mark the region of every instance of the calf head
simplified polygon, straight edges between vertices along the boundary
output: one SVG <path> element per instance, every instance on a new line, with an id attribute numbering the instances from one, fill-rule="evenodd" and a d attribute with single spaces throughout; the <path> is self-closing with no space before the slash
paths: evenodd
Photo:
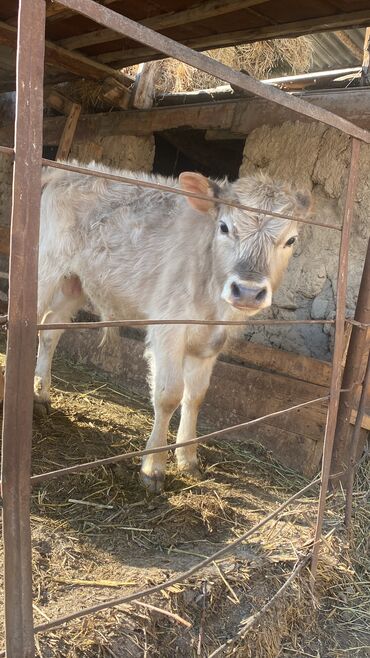
<path id="1" fill-rule="evenodd" d="M 209 197 L 209 201 L 188 197 L 188 203 L 200 213 L 211 213 L 214 218 L 215 228 L 213 239 L 213 274 L 220 286 L 222 299 L 235 308 L 249 315 L 253 315 L 270 306 L 273 292 L 278 286 L 292 254 L 292 248 L 297 239 L 298 227 L 295 221 L 247 211 L 213 202 L 215 198 L 228 200 L 259 209 L 303 218 L 308 213 L 311 203 L 310 194 L 295 191 L 285 184 L 277 183 L 263 175 L 241 178 L 233 183 L 226 182 L 216 183 L 199 174 L 186 172 L 180 175 L 180 185 L 186 191 Z"/>

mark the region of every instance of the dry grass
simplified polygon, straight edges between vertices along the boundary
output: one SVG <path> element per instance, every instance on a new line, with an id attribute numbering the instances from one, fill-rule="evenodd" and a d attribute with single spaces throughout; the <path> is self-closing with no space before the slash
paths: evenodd
<path id="1" fill-rule="evenodd" d="M 312 42 L 309 37 L 303 37 L 298 38 L 278 39 L 207 51 L 206 54 L 236 70 L 242 70 L 259 79 L 271 76 L 272 72 L 279 75 L 286 75 L 306 72 L 310 67 L 312 62 L 313 48 Z M 156 82 L 157 93 L 169 93 L 182 92 L 214 87 L 220 85 L 222 81 L 179 61 L 170 58 L 159 61 L 159 70 Z M 101 92 L 101 84 L 92 81 L 82 80 L 63 85 L 64 93 L 83 105 L 85 111 L 101 111 L 110 109 L 111 105 L 102 99 Z M 134 78 L 138 67 L 133 65 L 122 70 Z"/>
<path id="2" fill-rule="evenodd" d="M 138 463 L 128 462 L 41 484 L 32 491 L 32 516 L 35 620 L 37 624 L 84 606 L 155 584 L 185 570 L 244 532 L 304 484 L 302 479 L 280 465 L 259 446 L 218 442 L 200 449 L 206 475 L 201 483 L 179 477 L 171 461 L 165 494 L 147 500 L 138 481 Z M 130 657 L 190 658 L 207 655 L 227 639 L 235 635 L 244 619 L 261 607 L 284 582 L 312 536 L 318 492 L 305 497 L 228 556 L 182 584 L 176 585 L 140 604 L 121 606 L 71 623 L 61 629 L 37 636 L 39 658 L 117 658 Z M 257 627 L 235 646 L 236 658 L 269 658 L 306 656 L 363 658 L 369 655 L 370 640 L 368 626 L 370 593 L 368 529 L 370 520 L 369 497 L 370 469 L 363 464 L 356 487 L 353 538 L 347 542 L 341 524 L 344 500 L 341 494 L 330 498 L 325 526 L 326 541 L 319 565 L 317 600 L 313 600 L 309 591 L 307 570 L 291 586 Z M 55 368 L 52 415 L 34 422 L 33 472 L 37 472 L 143 447 L 152 421 L 150 405 L 99 373 L 58 360 Z"/>
<path id="3" fill-rule="evenodd" d="M 305 72 L 310 68 L 312 61 L 313 49 L 311 40 L 305 36 L 300 38 L 282 39 L 254 43 L 238 46 L 207 51 L 205 54 L 236 70 L 241 70 L 258 79 L 266 78 L 274 71 L 280 75 L 285 75 Z M 161 62 L 159 74 L 156 84 L 158 91 L 165 93 L 183 92 L 214 87 L 223 83 L 218 79 L 176 60 L 168 59 Z"/>

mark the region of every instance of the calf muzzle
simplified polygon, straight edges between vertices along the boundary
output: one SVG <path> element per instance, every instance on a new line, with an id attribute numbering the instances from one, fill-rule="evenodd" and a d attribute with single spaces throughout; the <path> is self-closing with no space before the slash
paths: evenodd
<path id="1" fill-rule="evenodd" d="M 258 311 L 271 305 L 271 287 L 267 279 L 263 278 L 260 282 L 252 281 L 242 281 L 237 278 L 235 278 L 228 281 L 223 292 L 223 299 L 236 308 L 241 310 L 258 312 Z"/>

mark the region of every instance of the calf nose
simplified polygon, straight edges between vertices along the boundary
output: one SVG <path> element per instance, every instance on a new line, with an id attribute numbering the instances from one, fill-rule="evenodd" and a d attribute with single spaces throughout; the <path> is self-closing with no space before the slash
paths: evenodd
<path id="1" fill-rule="evenodd" d="M 266 286 L 256 287 L 249 287 L 240 283 L 233 282 L 231 285 L 231 291 L 232 303 L 235 303 L 235 305 L 250 308 L 258 308 L 265 302 L 268 292 Z"/>

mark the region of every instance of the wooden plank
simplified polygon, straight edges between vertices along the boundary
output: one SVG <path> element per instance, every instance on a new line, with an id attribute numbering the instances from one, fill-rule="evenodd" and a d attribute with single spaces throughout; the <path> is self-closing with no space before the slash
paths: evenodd
<path id="1" fill-rule="evenodd" d="M 71 148 L 77 125 L 78 120 L 81 112 L 81 104 L 73 103 L 65 123 L 65 125 L 56 156 L 56 160 L 65 160 L 68 158 Z"/>
<path id="2" fill-rule="evenodd" d="M 223 100 L 212 103 L 198 103 L 176 106 L 165 106 L 144 110 L 131 110 L 123 112 L 103 113 L 90 115 L 86 114 L 82 115 L 77 129 L 76 138 L 80 140 L 90 139 L 98 133 L 102 136 L 124 135 L 144 135 L 176 128 L 192 128 L 206 130 L 225 130 L 244 135 L 263 125 L 278 125 L 286 121 L 296 119 L 296 114 L 287 109 L 260 99 L 244 98 Z M 331 92 L 305 93 L 296 95 L 311 103 L 334 112 L 364 128 L 370 128 L 370 90 L 365 88 L 354 90 L 340 90 Z M 58 145 L 64 126 L 63 120 L 59 117 L 49 117 L 44 119 L 44 143 L 48 145 Z M 11 146 L 13 142 L 13 124 L 0 125 L 0 143 Z M 302 116 L 301 121 L 309 120 Z"/>
<path id="3" fill-rule="evenodd" d="M 361 85 L 370 85 L 370 27 L 367 27 L 365 34 L 363 56 L 362 62 L 362 66 Z"/>
<path id="4" fill-rule="evenodd" d="M 370 431 L 370 414 L 364 414 L 362 422 L 361 426 L 363 430 L 364 429 L 368 431 Z M 353 426 L 355 424 L 357 416 L 357 410 L 353 410 L 351 413 L 351 417 L 350 422 Z"/>
<path id="5" fill-rule="evenodd" d="M 181 41 L 183 44 L 195 50 L 205 50 L 213 48 L 232 46 L 244 43 L 249 43 L 267 39 L 293 37 L 310 33 L 354 27 L 366 26 L 370 20 L 370 8 L 363 10 L 346 13 L 338 13 L 323 17 L 311 18 L 303 20 L 257 27 L 218 34 L 206 35 Z M 163 55 L 149 47 L 140 47 L 125 50 L 122 56 L 122 50 L 105 53 L 97 57 L 100 62 L 113 62 L 118 66 L 125 66 L 158 58 L 163 58 Z"/>
<path id="6" fill-rule="evenodd" d="M 226 345 L 223 355 L 238 363 L 246 365 L 250 367 L 281 374 L 305 382 L 325 387 L 329 387 L 331 372 L 331 364 L 320 360 L 290 352 L 283 351 L 253 342 L 239 341 L 233 341 Z"/>
<path id="7" fill-rule="evenodd" d="M 158 62 L 148 62 L 144 64 L 140 64 L 132 90 L 132 106 L 138 109 L 148 109 L 152 107 L 155 93 L 155 81 L 159 71 Z"/>
<path id="8" fill-rule="evenodd" d="M 181 26 L 238 11 L 247 9 L 254 6 L 265 3 L 266 0 L 206 0 L 206 1 L 179 12 L 170 12 L 150 17 L 139 22 L 147 27 L 159 31 L 181 25 Z M 61 46 L 70 50 L 78 49 L 97 44 L 106 43 L 117 40 L 122 39 L 122 35 L 109 29 L 100 29 L 83 34 L 63 39 L 57 43 Z"/>
<path id="9" fill-rule="evenodd" d="M 44 99 L 44 103 L 48 106 L 60 113 L 68 116 L 72 109 L 73 108 L 74 102 L 56 90 L 52 88 L 49 92 Z"/>
<path id="10" fill-rule="evenodd" d="M 85 114 L 81 116 L 76 134 L 78 140 L 91 139 L 93 135 L 109 136 L 126 134 L 131 135 L 146 135 L 176 128 L 193 128 L 205 130 L 229 130 L 233 132 L 246 135 L 262 125 L 279 125 L 285 121 L 296 120 L 296 114 L 285 108 L 258 99 L 244 98 L 243 99 L 219 101 L 212 104 L 207 103 L 165 107 L 157 107 L 146 110 L 131 110 L 124 112 L 104 113 L 91 115 Z M 364 88 L 360 90 L 331 92 L 307 93 L 298 96 L 320 107 L 333 111 L 363 128 L 370 128 L 370 91 Z M 44 143 L 48 145 L 58 144 L 64 125 L 63 119 L 56 117 L 49 117 L 44 120 Z M 0 127 L 0 143 L 12 146 L 13 128 L 11 124 Z M 302 116 L 299 121 L 309 120 Z"/>
<path id="11" fill-rule="evenodd" d="M 126 110 L 129 106 L 131 101 L 132 95 L 128 88 L 117 80 L 113 78 L 109 77 L 104 80 L 101 87 L 100 91 L 100 95 L 105 101 L 110 103 L 114 106 Z"/>
<path id="12" fill-rule="evenodd" d="M 55 0 L 46 0 L 46 10 L 47 24 L 59 20 L 65 20 L 72 17 L 76 17 L 77 12 L 65 8 L 62 4 L 58 4 Z M 18 21 L 18 17 L 19 16 L 15 15 L 7 20 L 6 23 L 10 25 L 16 26 Z M 99 0 L 101 5 L 108 6 L 118 1 L 119 0 Z"/>
<path id="13" fill-rule="evenodd" d="M 127 86 L 132 84 L 133 79 L 110 67 L 97 61 L 91 59 L 79 53 L 75 53 L 67 50 L 49 41 L 45 41 L 45 61 L 49 64 L 60 69 L 66 70 L 80 77 L 86 77 L 98 80 L 104 79 L 111 76 Z M 16 49 L 17 29 L 0 20 L 0 42 L 12 48 Z"/>

